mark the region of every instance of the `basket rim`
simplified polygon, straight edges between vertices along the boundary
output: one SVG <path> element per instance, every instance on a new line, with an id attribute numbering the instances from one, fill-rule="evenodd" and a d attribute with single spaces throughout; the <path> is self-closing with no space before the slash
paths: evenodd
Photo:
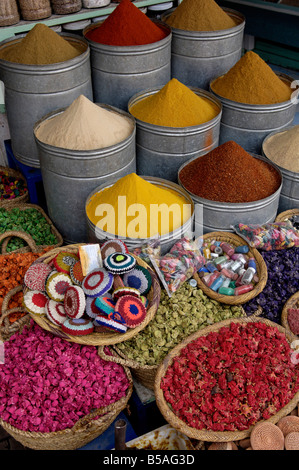
<path id="1" fill-rule="evenodd" d="M 205 241 L 211 239 L 220 241 L 227 241 L 235 246 L 248 245 L 249 247 L 249 252 L 254 258 L 256 262 L 259 281 L 250 292 L 236 296 L 228 296 L 215 292 L 203 283 L 197 273 L 194 274 L 194 279 L 196 279 L 198 287 L 200 287 L 207 296 L 222 303 L 233 305 L 243 304 L 260 294 L 266 285 L 268 277 L 268 273 L 266 264 L 263 258 L 256 248 L 251 247 L 238 235 L 233 233 L 220 231 L 218 232 L 210 232 L 205 234 L 201 237 Z"/>
<path id="2" fill-rule="evenodd" d="M 146 317 L 143 322 L 134 328 L 130 328 L 124 333 L 112 332 L 114 331 L 101 333 L 95 332 L 88 335 L 80 336 L 75 336 L 62 332 L 60 327 L 51 322 L 46 317 L 28 312 L 35 322 L 37 323 L 43 328 L 59 336 L 67 341 L 96 346 L 110 346 L 124 341 L 131 338 L 139 333 L 151 320 L 155 316 L 160 300 L 160 296 L 161 290 L 159 282 L 155 273 L 146 263 L 137 256 L 133 255 L 139 264 L 147 268 L 151 274 L 153 283 L 147 296 L 150 296 L 149 302 L 150 304 L 148 308 Z M 36 260 L 36 263 L 41 262 L 49 263 L 59 252 L 64 251 L 76 253 L 78 252 L 78 247 L 84 244 L 72 244 L 53 249 Z M 24 288 L 24 293 L 27 292 L 27 288 Z"/>
<path id="3" fill-rule="evenodd" d="M 259 317 L 248 317 L 230 320 L 232 319 L 225 320 L 209 326 L 192 334 L 171 350 L 159 367 L 156 374 L 154 389 L 157 406 L 164 417 L 174 428 L 178 429 L 189 437 L 199 440 L 217 442 L 225 442 L 239 440 L 249 437 L 254 425 L 251 425 L 248 429 L 240 431 L 211 431 L 206 429 L 200 430 L 193 428 L 176 416 L 167 404 L 160 386 L 160 382 L 168 367 L 172 364 L 173 358 L 177 356 L 184 347 L 201 336 L 205 336 L 212 331 L 217 331 L 224 326 L 228 326 L 232 323 L 241 323 L 260 322 L 276 327 L 279 331 L 284 333 L 289 344 L 292 339 L 283 327 L 267 319 Z M 280 409 L 277 413 L 265 421 L 276 424 L 280 418 L 288 414 L 298 405 L 299 399 L 299 390 L 286 406 Z M 265 420 L 260 420 L 260 422 Z"/>
<path id="4" fill-rule="evenodd" d="M 281 323 L 282 325 L 290 335 L 293 335 L 294 339 L 299 339 L 299 336 L 294 334 L 291 330 L 287 319 L 288 309 L 293 307 L 297 304 L 299 307 L 299 291 L 298 291 L 290 297 L 286 302 L 283 307 L 281 315 Z"/>
<path id="5" fill-rule="evenodd" d="M 294 215 L 299 215 L 299 208 L 294 208 L 282 212 L 278 214 L 275 220 L 275 222 L 282 222 L 288 220 L 288 218 L 293 216 Z"/>

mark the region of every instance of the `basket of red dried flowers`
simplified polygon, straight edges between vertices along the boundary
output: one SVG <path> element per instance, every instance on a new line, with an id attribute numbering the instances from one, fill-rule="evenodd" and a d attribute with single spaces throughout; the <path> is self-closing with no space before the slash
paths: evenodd
<path id="1" fill-rule="evenodd" d="M 106 346 L 116 344 L 131 338 L 139 333 L 151 320 L 155 316 L 160 300 L 160 296 L 161 290 L 159 282 L 155 273 L 143 260 L 134 255 L 138 264 L 148 270 L 152 280 L 151 287 L 146 296 L 147 300 L 146 315 L 142 322 L 133 328 L 129 328 L 124 332 L 115 331 L 111 329 L 99 327 L 99 330 L 96 326 L 89 334 L 77 336 L 63 330 L 61 325 L 53 323 L 46 314 L 34 313 L 26 309 L 37 324 L 46 330 L 62 338 L 67 341 L 75 342 L 81 344 L 97 346 Z M 48 252 L 37 260 L 36 263 L 43 263 L 52 267 L 54 271 L 53 262 L 59 253 L 64 253 L 78 257 L 79 244 L 73 244 L 56 248 Z M 24 297 L 30 290 L 25 284 L 24 291 Z M 91 320 L 89 316 L 84 311 L 84 318 Z"/>
<path id="2" fill-rule="evenodd" d="M 299 291 L 290 297 L 283 307 L 281 315 L 281 324 L 289 333 L 294 335 L 295 339 L 299 339 Z"/>
<path id="3" fill-rule="evenodd" d="M 204 283 L 197 273 L 193 274 L 196 280 L 198 285 L 208 297 L 226 304 L 235 305 L 243 304 L 255 297 L 263 290 L 267 282 L 267 266 L 260 253 L 255 248 L 249 247 L 249 251 L 246 255 L 250 258 L 254 258 L 256 265 L 256 273 L 257 279 L 252 290 L 246 293 L 238 295 L 228 295 L 220 294 L 216 291 L 213 290 Z M 213 241 L 224 242 L 234 247 L 246 245 L 243 239 L 234 233 L 226 232 L 210 232 L 202 236 L 204 242 L 210 243 Z"/>
<path id="4" fill-rule="evenodd" d="M 1 338 L 4 342 L 4 352 L 5 360 L 0 369 L 0 424 L 6 432 L 27 448 L 38 450 L 74 450 L 82 447 L 100 435 L 107 429 L 126 406 L 132 394 L 133 384 L 130 370 L 109 360 L 114 353 L 107 346 L 106 353 L 108 360 L 104 361 L 99 355 L 96 347 L 67 342 L 40 327 L 27 314 L 19 331 L 4 339 L 1 328 L 4 319 L 1 315 L 0 326 Z"/>
<path id="5" fill-rule="evenodd" d="M 163 416 L 172 426 L 191 438 L 206 441 L 219 442 L 240 440 L 249 437 L 254 425 L 264 420 L 275 423 L 288 414 L 297 406 L 299 399 L 299 360 L 297 352 L 292 348 L 291 339 L 283 327 L 266 319 L 249 317 L 240 319 L 226 320 L 210 326 L 191 335 L 171 351 L 159 367 L 156 375 L 155 388 L 156 402 Z"/>

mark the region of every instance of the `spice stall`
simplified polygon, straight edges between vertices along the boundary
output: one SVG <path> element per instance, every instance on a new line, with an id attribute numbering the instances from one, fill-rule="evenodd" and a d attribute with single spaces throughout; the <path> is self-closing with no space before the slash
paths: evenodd
<path id="1" fill-rule="evenodd" d="M 298 108 L 298 92 L 292 70 L 281 73 L 254 51 L 245 49 L 246 16 L 210 0 L 184 0 L 167 5 L 157 19 L 141 11 L 137 1 L 121 0 L 112 7 L 93 2 L 46 2 L 51 9 L 20 37 L 7 36 L 0 44 L 0 79 L 4 82 L 6 111 L 12 138 L 7 142 L 17 168 L 0 167 L 0 234 L 0 334 L 6 357 L 0 365 L 0 426 L 8 439 L 25 449 L 48 450 L 100 449 L 105 450 L 206 450 L 298 450 L 299 363 L 298 356 L 299 295 Z M 70 20 L 97 19 L 76 34 L 52 31 L 54 16 L 67 14 Z M 20 170 L 25 166 L 40 171 L 43 187 L 38 205 L 31 203 L 25 175 Z M 101 5 L 108 18 L 96 18 Z"/>

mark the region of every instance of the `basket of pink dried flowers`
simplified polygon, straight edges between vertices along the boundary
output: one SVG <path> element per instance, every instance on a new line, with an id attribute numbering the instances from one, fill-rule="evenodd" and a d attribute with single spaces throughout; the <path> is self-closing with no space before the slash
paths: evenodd
<path id="1" fill-rule="evenodd" d="M 225 320 L 192 334 L 170 352 L 159 367 L 156 375 L 155 388 L 156 403 L 167 422 L 187 436 L 198 440 L 214 442 L 226 442 L 240 440 L 249 437 L 254 425 L 262 421 L 268 421 L 275 424 L 283 417 L 289 414 L 299 403 L 299 354 L 293 347 L 293 339 L 282 326 L 260 317 L 249 317 L 231 320 Z"/>
<path id="2" fill-rule="evenodd" d="M 82 447 L 103 433 L 126 406 L 132 393 L 132 377 L 128 368 L 99 358 L 97 347 L 68 342 L 41 328 L 27 315 L 21 329 L 9 337 L 1 338 L 4 342 L 4 360 L 0 370 L 0 424 L 4 430 L 25 447 L 37 450 L 73 450 Z M 113 355 L 107 346 L 106 354 Z M 2 315 L 1 326 L 4 319 Z"/>

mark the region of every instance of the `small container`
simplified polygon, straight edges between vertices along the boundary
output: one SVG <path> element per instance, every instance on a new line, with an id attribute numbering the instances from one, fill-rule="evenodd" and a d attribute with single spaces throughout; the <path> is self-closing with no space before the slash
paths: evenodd
<path id="1" fill-rule="evenodd" d="M 27 20 L 36 20 L 43 19 L 48 17 L 52 15 L 52 10 L 50 0 L 18 0 L 21 15 L 22 19 Z"/>
<path id="2" fill-rule="evenodd" d="M 83 36 L 83 30 L 91 24 L 91 20 L 90 19 L 86 19 L 86 20 L 77 21 L 75 22 L 67 23 L 63 25 L 63 30 L 67 33 L 78 34 L 79 36 Z"/>
<path id="3" fill-rule="evenodd" d="M 59 14 L 66 15 L 68 14 L 77 12 L 81 10 L 82 6 L 82 0 L 51 0 L 52 9 L 55 14 Z"/>
<path id="4" fill-rule="evenodd" d="M 110 4 L 110 0 L 82 0 L 82 4 L 83 8 L 97 8 L 106 6 Z"/>
<path id="5" fill-rule="evenodd" d="M 0 26 L 7 26 L 15 24 L 19 22 L 20 18 L 18 7 L 16 0 L 2 0 L 0 4 Z"/>
<path id="6" fill-rule="evenodd" d="M 153 5 L 148 6 L 147 11 L 147 16 L 150 18 L 155 18 L 159 20 L 161 19 L 161 16 L 165 14 L 169 10 L 173 7 L 173 2 L 166 2 L 164 3 Z"/>

